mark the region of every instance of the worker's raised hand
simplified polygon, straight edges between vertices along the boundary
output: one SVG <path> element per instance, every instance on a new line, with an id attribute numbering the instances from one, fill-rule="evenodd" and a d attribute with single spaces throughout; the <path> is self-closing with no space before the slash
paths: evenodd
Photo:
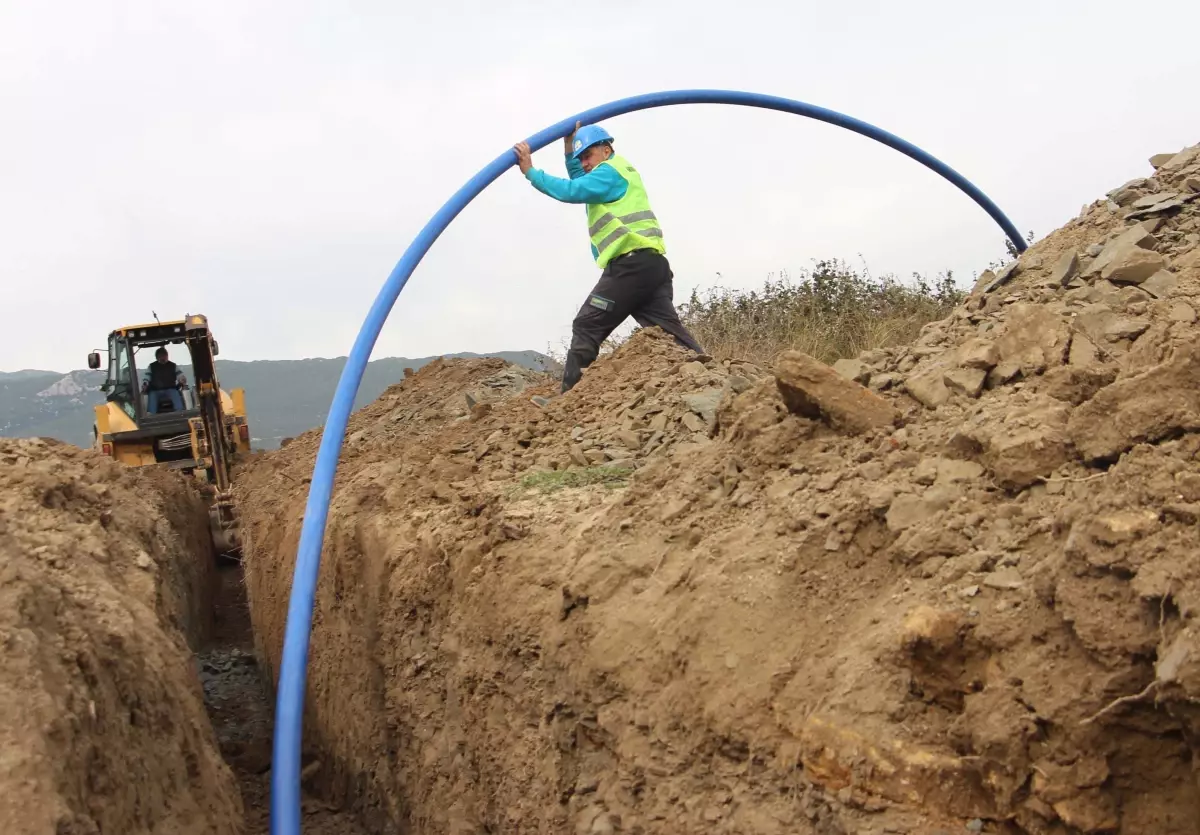
<path id="1" fill-rule="evenodd" d="M 518 164 L 522 174 L 526 174 L 532 167 L 531 150 L 527 142 L 521 142 L 514 146 L 514 150 L 517 154 Z"/>
<path id="2" fill-rule="evenodd" d="M 570 156 L 573 152 L 573 144 L 576 133 L 581 126 L 581 122 L 577 121 L 575 128 L 571 133 L 564 138 L 564 152 L 566 156 Z"/>

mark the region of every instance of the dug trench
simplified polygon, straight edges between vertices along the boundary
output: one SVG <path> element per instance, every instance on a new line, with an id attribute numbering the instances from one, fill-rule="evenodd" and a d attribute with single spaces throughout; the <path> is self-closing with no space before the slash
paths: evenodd
<path id="1" fill-rule="evenodd" d="M 172 835 L 259 835 L 267 832 L 272 703 L 253 654 L 240 567 L 213 561 L 206 506 L 190 482 L 172 474 L 124 468 L 92 452 L 52 441 L 0 439 L 0 646 L 0 832 L 18 835 L 99 835 L 105 833 Z M 304 831 L 332 835 L 363 833 L 352 816 L 306 797 Z"/>
<path id="2" fill-rule="evenodd" d="M 431 363 L 353 416 L 333 495 L 316 596 L 305 717 L 314 791 L 379 827 L 430 835 L 495 832 L 586 833 L 1195 833 L 1200 814 L 1200 531 L 1200 147 L 1156 158 L 1153 173 L 1115 189 L 997 273 L 987 272 L 953 315 L 926 327 L 915 343 L 825 365 L 791 351 L 763 369 L 731 358 L 690 356 L 658 332 L 642 331 L 592 367 L 569 395 L 534 402 L 554 387 L 491 359 Z M 253 461 L 238 476 L 247 545 L 246 582 L 259 657 L 277 671 L 294 559 L 319 435 L 315 431 Z"/>
<path id="3" fill-rule="evenodd" d="M 241 567 L 237 564 L 224 563 L 219 566 L 213 610 L 215 619 L 213 635 L 198 655 L 205 703 L 221 753 L 237 779 L 244 807 L 245 835 L 265 835 L 269 832 L 270 784 L 273 730 L 273 695 L 267 677 L 261 672 L 255 650 Z M 306 793 L 302 798 L 302 831 L 316 835 L 364 835 L 368 832 L 353 812 L 339 808 L 320 798 Z M 318 757 L 308 756 L 301 779 L 306 783 L 321 765 Z"/>

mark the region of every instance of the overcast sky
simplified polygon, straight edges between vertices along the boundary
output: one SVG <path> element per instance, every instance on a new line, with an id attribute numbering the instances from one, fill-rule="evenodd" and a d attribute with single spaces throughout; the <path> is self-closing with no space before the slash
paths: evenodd
<path id="1" fill-rule="evenodd" d="M 479 3 L 122 0 L 2 0 L 0 18 L 0 370 L 78 368 L 116 325 L 201 311 L 209 316 L 227 359 L 275 359 L 346 355 L 382 282 L 418 230 L 456 189 L 511 144 L 578 111 L 628 95 L 667 89 L 713 87 L 782 95 L 836 109 L 886 128 L 946 161 L 982 188 L 1022 229 L 1044 236 L 1113 186 L 1150 172 L 1147 157 L 1200 141 L 1200 53 L 1182 33 L 1200 31 L 1200 2 L 1165 0 L 1138 10 L 1126 0 L 967 2 L 711 2 L 707 0 Z M 1003 234 L 983 210 L 919 163 L 847 131 L 785 114 L 731 107 L 685 106 L 629 114 L 606 122 L 621 152 L 639 166 L 664 229 L 680 302 L 695 287 L 753 287 L 774 270 L 795 273 L 820 258 L 864 259 L 875 274 L 953 271 L 964 282 L 1003 252 Z M 463 212 L 426 257 L 397 303 L 373 356 L 558 348 L 598 272 L 590 257 L 582 207 L 559 204 L 533 190 L 514 167 Z M 535 165 L 562 176 L 561 144 L 535 154 Z"/>

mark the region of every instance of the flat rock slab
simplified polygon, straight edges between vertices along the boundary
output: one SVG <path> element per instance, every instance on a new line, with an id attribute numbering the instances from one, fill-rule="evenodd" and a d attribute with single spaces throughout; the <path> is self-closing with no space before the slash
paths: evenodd
<path id="1" fill-rule="evenodd" d="M 1153 443 L 1180 433 L 1200 431 L 1200 345 L 1189 344 L 1180 348 L 1173 358 L 1140 374 L 1117 381 L 1097 392 L 1093 398 L 1076 409 L 1069 420 L 1068 433 L 1075 447 L 1087 462 L 1112 460 L 1139 443 Z"/>
<path id="2" fill-rule="evenodd" d="M 947 371 L 944 375 L 943 382 L 949 388 L 971 398 L 978 398 L 982 390 L 988 372 L 978 368 L 957 368 Z"/>
<path id="3" fill-rule="evenodd" d="M 715 418 L 717 408 L 722 398 L 723 390 L 716 388 L 710 388 L 680 396 L 683 402 L 689 410 L 701 416 L 710 425 Z"/>
<path id="4" fill-rule="evenodd" d="M 946 385 L 944 379 L 946 368 L 939 364 L 909 376 L 904 382 L 904 389 L 916 400 L 929 409 L 935 409 L 949 400 L 952 392 Z"/>
<path id="5" fill-rule="evenodd" d="M 1079 256 L 1074 250 L 1063 253 L 1052 269 L 1048 283 L 1051 285 L 1061 287 L 1066 286 L 1068 282 L 1079 273 Z"/>
<path id="6" fill-rule="evenodd" d="M 1114 282 L 1138 284 L 1149 278 L 1167 266 L 1167 260 L 1160 254 L 1151 250 L 1144 249 L 1129 242 L 1126 242 L 1112 252 L 1108 261 L 1100 271 L 1101 278 Z"/>
<path id="7" fill-rule="evenodd" d="M 1064 364 L 1070 340 L 1070 329 L 1061 314 L 1045 306 L 1022 303 L 1013 305 L 1003 331 L 996 341 L 999 360 L 1015 363 L 1026 376 L 1039 373 L 1049 366 Z"/>
<path id="8" fill-rule="evenodd" d="M 898 411 L 885 400 L 857 383 L 840 375 L 827 365 L 799 351 L 788 351 L 781 356 L 776 366 L 775 375 L 778 388 L 787 408 L 794 414 L 821 421 L 840 431 L 857 434 L 894 425 L 899 417 Z"/>
<path id="9" fill-rule="evenodd" d="M 990 573 L 983 579 L 983 585 L 989 588 L 1001 590 L 1013 590 L 1021 588 L 1024 584 L 1024 580 L 1017 569 L 1010 567 L 1005 567 Z"/>
<path id="10" fill-rule="evenodd" d="M 987 371 L 994 367 L 999 360 L 999 352 L 991 341 L 980 338 L 974 338 L 964 343 L 958 350 L 956 354 L 959 364 L 966 368 L 980 369 Z"/>
<path id="11" fill-rule="evenodd" d="M 1136 200 L 1132 204 L 1133 209 L 1142 209 L 1150 207 L 1162 202 L 1173 199 L 1179 196 L 1176 192 L 1160 192 L 1147 195 Z"/>
<path id="12" fill-rule="evenodd" d="M 1153 215 L 1166 212 L 1183 206 L 1200 196 L 1196 194 L 1189 194 L 1182 196 L 1178 196 L 1161 201 L 1144 209 L 1136 210 L 1132 212 L 1128 215 L 1128 219 L 1134 219 L 1152 216 Z"/>
<path id="13" fill-rule="evenodd" d="M 1178 278 L 1168 270 L 1160 270 L 1139 285 L 1141 289 L 1149 293 L 1156 298 L 1161 299 L 1169 297 L 1176 289 L 1178 285 Z"/>
<path id="14" fill-rule="evenodd" d="M 860 360 L 844 358 L 836 361 L 832 367 L 834 371 L 847 379 L 864 384 L 870 379 L 870 370 L 866 364 Z"/>
<path id="15" fill-rule="evenodd" d="M 1011 281 L 1017 274 L 1021 270 L 1022 266 L 1018 260 L 1013 260 L 1002 269 L 983 289 L 984 294 L 988 294 L 993 292 Z"/>
<path id="16" fill-rule="evenodd" d="M 1187 269 L 1200 268 L 1200 245 L 1186 252 L 1175 259 L 1175 266 L 1181 269 Z"/>
<path id="17" fill-rule="evenodd" d="M 1157 244 L 1157 239 L 1144 227 L 1139 224 L 1128 229 L 1113 238 L 1096 253 L 1095 258 L 1089 268 L 1089 274 L 1097 274 L 1103 271 L 1114 259 L 1125 254 L 1132 248 L 1153 249 Z"/>
<path id="18" fill-rule="evenodd" d="M 990 470 L 997 484 L 1006 489 L 1021 490 L 1049 475 L 1071 457 L 1066 429 L 1070 406 L 1048 397 L 1040 397 L 1029 403 L 1013 409 L 1004 424 L 963 428 L 961 437 L 983 466 Z"/>
<path id="19" fill-rule="evenodd" d="M 1196 311 L 1192 306 L 1185 302 L 1180 301 L 1173 304 L 1168 313 L 1169 317 L 1172 321 L 1190 324 L 1196 321 L 1197 317 Z"/>

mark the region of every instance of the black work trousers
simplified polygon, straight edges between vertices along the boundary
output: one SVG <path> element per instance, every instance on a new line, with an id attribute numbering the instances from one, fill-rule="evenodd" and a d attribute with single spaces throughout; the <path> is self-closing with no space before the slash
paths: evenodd
<path id="1" fill-rule="evenodd" d="M 571 345 L 567 353 L 562 384 L 562 392 L 569 391 L 581 378 L 583 369 L 594 362 L 605 339 L 631 315 L 641 327 L 657 326 L 673 336 L 679 344 L 697 353 L 703 353 L 702 348 L 682 324 L 673 303 L 673 274 L 666 258 L 655 250 L 644 249 L 634 251 L 612 260 L 604 269 L 598 282 L 573 321 Z"/>

